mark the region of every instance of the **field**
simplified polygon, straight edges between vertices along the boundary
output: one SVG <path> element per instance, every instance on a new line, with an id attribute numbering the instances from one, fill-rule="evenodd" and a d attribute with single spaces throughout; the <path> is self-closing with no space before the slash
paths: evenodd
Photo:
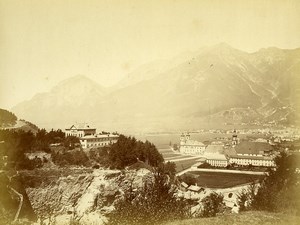
<path id="1" fill-rule="evenodd" d="M 188 160 L 177 161 L 175 162 L 176 166 L 176 172 L 179 172 L 189 168 L 190 167 L 194 164 L 198 162 L 196 160 L 198 159 L 186 159 Z"/>
<path id="2" fill-rule="evenodd" d="M 190 171 L 192 172 L 188 172 L 185 174 L 193 175 L 197 180 L 197 182 L 198 186 L 212 188 L 227 188 L 252 182 L 261 178 L 262 178 L 262 175 L 261 175 L 238 174 L 229 173 L 213 172 L 192 171 Z"/>
<path id="3" fill-rule="evenodd" d="M 168 161 L 173 162 L 176 164 L 176 172 L 179 172 L 188 168 L 194 164 L 197 163 L 198 158 L 193 158 L 193 156 L 187 155 L 182 155 L 173 151 L 167 146 L 165 148 L 159 149 L 158 149 L 159 151 L 163 156 L 166 162 Z"/>

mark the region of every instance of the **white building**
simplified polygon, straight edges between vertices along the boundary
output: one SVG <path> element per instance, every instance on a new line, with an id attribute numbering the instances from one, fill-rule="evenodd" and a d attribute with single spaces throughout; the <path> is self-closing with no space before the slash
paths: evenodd
<path id="1" fill-rule="evenodd" d="M 203 143 L 198 141 L 192 140 L 190 140 L 190 135 L 188 134 L 182 134 L 180 138 L 180 152 L 185 154 L 198 155 L 203 155 L 206 147 Z"/>
<path id="2" fill-rule="evenodd" d="M 66 136 L 71 136 L 80 137 L 78 138 L 83 137 L 88 135 L 92 135 L 96 134 L 96 128 L 90 128 L 88 124 L 82 123 L 84 124 L 79 124 L 73 125 L 69 128 L 65 129 L 66 133 Z"/>
<path id="3" fill-rule="evenodd" d="M 275 163 L 272 156 L 273 151 L 273 147 L 268 143 L 264 142 L 242 142 L 235 146 L 236 155 L 231 155 L 229 161 L 230 164 L 235 164 L 243 166 L 251 165 L 254 166 L 275 167 Z"/>
<path id="4" fill-rule="evenodd" d="M 212 166 L 217 167 L 226 167 L 229 163 L 228 159 L 227 158 L 224 154 L 220 154 L 216 153 L 214 154 L 205 154 L 206 162 Z"/>
<path id="5" fill-rule="evenodd" d="M 80 138 L 80 143 L 83 149 L 84 148 L 101 147 L 108 146 L 112 144 L 117 142 L 119 135 L 105 134 L 94 134 L 96 135 L 91 135 L 85 136 Z"/>
<path id="6" fill-rule="evenodd" d="M 242 166 L 246 166 L 250 165 L 255 166 L 272 167 L 275 167 L 275 163 L 272 157 L 260 156 L 231 156 L 229 160 L 229 163 L 232 164 L 236 164 Z"/>

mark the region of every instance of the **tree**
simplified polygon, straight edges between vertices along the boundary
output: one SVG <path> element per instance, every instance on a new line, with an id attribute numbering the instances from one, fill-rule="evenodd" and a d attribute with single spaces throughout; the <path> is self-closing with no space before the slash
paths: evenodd
<path id="1" fill-rule="evenodd" d="M 200 214 L 201 217 L 211 217 L 216 216 L 216 214 L 220 212 L 224 209 L 223 196 L 222 194 L 219 194 L 215 192 L 213 192 L 208 196 L 201 200 L 201 202 L 203 206 L 203 208 Z"/>
<path id="2" fill-rule="evenodd" d="M 289 155 L 285 152 L 281 152 L 275 159 L 276 169 L 269 169 L 267 174 L 265 178 L 260 181 L 258 185 L 257 193 L 254 194 L 248 191 L 247 193 L 252 199 L 251 204 L 251 208 L 258 210 L 277 211 L 289 211 L 299 215 L 300 214 L 299 187 L 299 174 L 297 171 L 297 158 L 293 155 Z"/>
<path id="3" fill-rule="evenodd" d="M 73 136 L 69 136 L 67 137 L 66 137 L 63 144 L 64 144 L 64 147 L 68 148 L 70 150 L 74 149 L 77 143 L 78 145 L 80 142 L 78 137 Z"/>
<path id="4" fill-rule="evenodd" d="M 243 189 L 242 191 L 237 194 L 237 202 L 240 211 L 245 211 L 252 208 L 253 200 L 255 196 L 256 192 L 256 185 L 254 181 L 247 189 Z"/>
<path id="5" fill-rule="evenodd" d="M 120 135 L 117 142 L 112 145 L 109 150 L 109 157 L 110 165 L 115 168 L 122 169 L 137 162 L 139 160 L 147 163 L 152 166 L 157 166 L 164 161 L 162 155 L 158 151 L 154 144 L 153 144 L 148 141 L 144 142 L 138 141 L 133 137 L 127 137 L 123 135 Z"/>

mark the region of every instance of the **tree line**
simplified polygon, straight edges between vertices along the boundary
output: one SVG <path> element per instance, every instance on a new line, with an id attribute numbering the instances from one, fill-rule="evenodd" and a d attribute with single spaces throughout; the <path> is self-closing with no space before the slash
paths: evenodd
<path id="1" fill-rule="evenodd" d="M 66 137 L 64 132 L 60 129 L 56 130 L 52 130 L 48 132 L 44 129 L 39 129 L 36 134 L 35 134 L 30 131 L 26 132 L 22 130 L 7 130 L 0 130 L 0 142 L 1 140 L 0 149 L 0 156 L 6 156 L 8 157 L 7 161 L 11 162 L 17 169 L 27 169 L 32 168 L 34 162 L 32 162 L 25 157 L 25 153 L 40 151 L 49 152 L 50 154 L 50 149 L 49 145 L 52 143 L 61 143 L 65 146 L 69 148 L 73 147 L 77 143 L 79 142 L 78 138 L 74 137 Z M 40 165 L 42 163 L 38 162 L 36 163 Z"/>

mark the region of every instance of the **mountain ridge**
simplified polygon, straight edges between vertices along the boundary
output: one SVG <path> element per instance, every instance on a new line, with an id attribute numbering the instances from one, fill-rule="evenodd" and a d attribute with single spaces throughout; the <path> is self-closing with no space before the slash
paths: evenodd
<path id="1" fill-rule="evenodd" d="M 124 85 L 117 84 L 114 88 L 106 89 L 93 80 L 81 75 L 63 81 L 49 92 L 39 97 L 33 97 L 30 101 L 24 102 L 14 107 L 13 111 L 25 118 L 38 124 L 46 120 L 50 123 L 71 123 L 75 121 L 89 121 L 99 126 L 113 124 L 115 129 L 120 129 L 124 127 L 141 129 L 156 124 L 157 128 L 166 127 L 163 123 L 171 118 L 180 125 L 185 123 L 181 121 L 200 120 L 204 121 L 207 116 L 215 114 L 221 115 L 227 110 L 234 108 L 245 108 L 244 116 L 248 115 L 249 108 L 258 113 L 257 119 L 264 123 L 280 121 L 287 123 L 287 117 L 297 109 L 297 100 L 293 89 L 297 90 L 298 73 L 297 72 L 300 67 L 300 48 L 292 50 L 286 50 L 275 48 L 262 49 L 253 53 L 249 53 L 238 50 L 226 44 L 221 44 L 188 53 L 174 60 L 158 61 L 147 64 L 139 68 L 128 75 L 128 79 L 123 80 Z M 248 118 L 243 118 L 233 123 L 242 123 L 241 121 L 259 122 Z M 286 107 L 283 113 L 276 114 L 278 118 L 273 114 L 274 110 L 280 111 L 281 107 Z M 220 118 L 221 123 L 226 123 L 226 118 Z M 272 115 L 272 121 L 267 120 Z"/>

